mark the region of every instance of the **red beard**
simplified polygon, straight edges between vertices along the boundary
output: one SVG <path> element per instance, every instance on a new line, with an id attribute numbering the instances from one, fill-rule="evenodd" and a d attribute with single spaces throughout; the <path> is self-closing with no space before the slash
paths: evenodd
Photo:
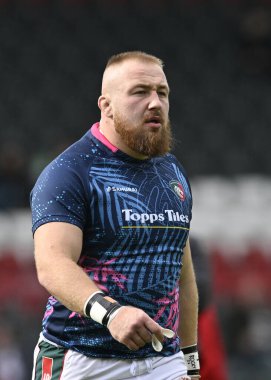
<path id="1" fill-rule="evenodd" d="M 119 115 L 115 115 L 114 119 L 114 123 L 116 132 L 120 135 L 123 141 L 131 150 L 149 157 L 161 156 L 169 152 L 171 148 L 172 142 L 172 138 L 170 122 L 169 120 L 167 123 L 162 123 L 162 126 L 158 129 L 153 130 L 143 125 L 136 126 L 131 126 L 126 122 L 124 118 L 120 117 Z"/>

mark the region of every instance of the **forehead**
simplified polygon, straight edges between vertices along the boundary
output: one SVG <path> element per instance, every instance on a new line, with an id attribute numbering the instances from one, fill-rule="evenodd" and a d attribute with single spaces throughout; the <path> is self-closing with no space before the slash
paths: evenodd
<path id="1" fill-rule="evenodd" d="M 128 85 L 127 84 L 131 85 L 139 83 L 144 83 L 152 85 L 167 85 L 167 80 L 164 72 L 162 68 L 157 64 L 151 62 L 147 62 L 138 60 L 128 60 L 122 63 L 122 71 L 121 79 L 126 81 L 121 83 Z"/>
<path id="2" fill-rule="evenodd" d="M 128 88 L 141 84 L 153 86 L 164 86 L 168 87 L 167 79 L 163 70 L 160 65 L 152 62 L 139 60 L 140 59 L 128 59 L 121 63 L 112 66 L 107 69 L 104 76 L 103 85 L 104 90 L 109 90 L 115 92 L 123 91 Z"/>

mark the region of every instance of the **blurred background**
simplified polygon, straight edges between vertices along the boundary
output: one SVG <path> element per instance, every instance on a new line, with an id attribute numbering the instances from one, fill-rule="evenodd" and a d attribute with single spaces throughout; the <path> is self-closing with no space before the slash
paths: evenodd
<path id="1" fill-rule="evenodd" d="M 193 217 L 191 234 L 205 260 L 204 266 L 195 256 L 195 265 L 200 287 L 200 307 L 211 305 L 217 314 L 221 343 L 225 351 L 224 362 L 226 374 L 213 380 L 251 380 L 270 377 L 271 363 L 271 149 L 271 0 L 69 0 L 55 1 L 45 0 L 0 0 L 0 245 L 0 380 L 31 380 L 32 354 L 39 332 L 47 294 L 37 282 L 34 265 L 29 204 L 29 193 L 39 173 L 58 153 L 88 130 L 93 123 L 99 120 L 99 111 L 96 104 L 100 91 L 102 73 L 107 59 L 113 54 L 128 50 L 142 50 L 160 57 L 165 61 L 165 69 L 171 89 L 171 119 L 175 140 L 174 152 L 186 169 L 191 180 L 194 199 Z M 213 343 L 208 340 L 213 328 L 212 322 L 202 341 L 206 353 Z"/>

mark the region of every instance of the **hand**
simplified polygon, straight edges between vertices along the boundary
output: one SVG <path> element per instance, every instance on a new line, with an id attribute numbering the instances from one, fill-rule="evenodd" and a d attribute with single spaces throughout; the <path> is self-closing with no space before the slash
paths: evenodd
<path id="1" fill-rule="evenodd" d="M 136 308 L 128 306 L 123 306 L 115 317 L 109 325 L 108 328 L 113 338 L 119 342 L 123 344 L 131 350 L 135 351 L 144 346 L 148 343 L 152 343 L 152 333 L 156 336 L 160 342 L 163 342 L 163 329 L 144 312 L 143 310 Z"/>

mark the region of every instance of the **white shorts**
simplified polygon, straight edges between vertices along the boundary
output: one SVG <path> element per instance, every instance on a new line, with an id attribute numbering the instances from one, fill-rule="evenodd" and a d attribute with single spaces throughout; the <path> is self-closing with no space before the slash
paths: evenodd
<path id="1" fill-rule="evenodd" d="M 176 354 L 168 357 L 154 357 L 143 359 L 128 360 L 120 359 L 102 359 L 90 358 L 71 350 L 67 350 L 62 347 L 57 346 L 41 338 L 36 346 L 34 354 L 34 365 L 33 369 L 32 380 L 122 380 L 127 379 L 154 380 L 180 380 L 182 376 L 186 375 L 187 371 L 182 351 Z"/>

